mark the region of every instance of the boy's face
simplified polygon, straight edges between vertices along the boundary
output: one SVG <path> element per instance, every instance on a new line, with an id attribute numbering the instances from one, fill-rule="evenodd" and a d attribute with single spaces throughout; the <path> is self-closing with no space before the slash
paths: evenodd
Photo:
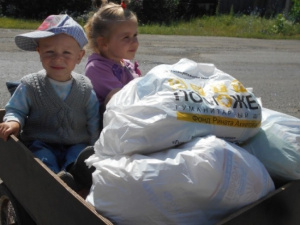
<path id="1" fill-rule="evenodd" d="M 41 61 L 44 69 L 46 70 L 47 76 L 54 80 L 59 81 L 66 81 L 71 79 L 71 73 L 74 69 L 76 65 L 80 63 L 85 53 L 85 51 L 81 49 L 79 45 L 74 38 L 68 35 L 64 34 L 59 34 L 54 36 L 46 38 L 40 39 L 39 38 L 37 50 L 40 56 Z"/>

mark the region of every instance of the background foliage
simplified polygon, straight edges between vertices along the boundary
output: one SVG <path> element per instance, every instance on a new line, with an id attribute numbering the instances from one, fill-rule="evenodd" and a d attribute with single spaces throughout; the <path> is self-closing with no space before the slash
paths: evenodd
<path id="1" fill-rule="evenodd" d="M 291 9 L 290 14 L 291 20 L 295 23 L 296 23 L 300 22 L 300 0 L 293 0 L 293 5 Z"/>
<path id="2" fill-rule="evenodd" d="M 294 23 L 300 23 L 300 0 L 293 0 L 288 13 L 284 7 L 287 0 L 245 0 L 241 1 L 231 0 L 131 0 L 128 8 L 135 12 L 139 19 L 140 25 L 151 24 L 169 25 L 179 21 L 187 21 L 209 15 L 219 16 L 225 14 L 233 16 L 252 15 L 258 16 L 262 18 L 268 17 L 277 18 L 278 23 L 276 29 L 283 30 L 282 23 L 284 26 L 288 20 Z M 0 16 L 16 18 L 41 20 L 52 14 L 67 13 L 73 17 L 85 22 L 91 11 L 95 10 L 95 2 L 101 2 L 101 0 L 45 0 L 42 2 L 39 0 L 0 0 Z M 120 3 L 120 0 L 109 0 L 116 3 Z"/>
<path id="3" fill-rule="evenodd" d="M 91 7 L 91 0 L 42 0 L 44 1 L 36 0 L 0 0 L 0 11 L 3 16 L 18 18 L 35 19 L 43 19 L 52 14 L 67 13 L 75 16 L 79 15 L 83 13 Z"/>

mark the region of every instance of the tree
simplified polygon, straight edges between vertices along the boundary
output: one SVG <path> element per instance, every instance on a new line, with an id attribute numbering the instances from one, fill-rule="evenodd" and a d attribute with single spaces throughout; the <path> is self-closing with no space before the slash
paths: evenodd
<path id="1" fill-rule="evenodd" d="M 52 14 L 56 14 L 65 13 L 78 15 L 83 13 L 83 12 L 91 7 L 91 0 L 45 0 L 42 2 L 39 0 L 1 0 L 1 5 L 5 6 L 5 9 L 1 9 L 4 16 L 10 16 L 18 18 L 35 19 L 43 19 Z"/>

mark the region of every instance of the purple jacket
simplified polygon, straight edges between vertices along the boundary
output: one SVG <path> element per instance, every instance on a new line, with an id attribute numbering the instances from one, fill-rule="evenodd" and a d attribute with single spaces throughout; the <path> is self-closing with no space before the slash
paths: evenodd
<path id="1" fill-rule="evenodd" d="M 134 64 L 128 60 L 123 59 L 124 66 L 122 66 L 109 59 L 103 57 L 98 54 L 94 53 L 89 56 L 85 69 L 85 73 L 87 77 L 91 80 L 94 90 L 101 105 L 104 102 L 106 97 L 110 91 L 116 88 L 122 88 L 128 83 L 135 78 L 141 75 L 140 71 L 138 68 L 138 64 L 136 61 Z"/>

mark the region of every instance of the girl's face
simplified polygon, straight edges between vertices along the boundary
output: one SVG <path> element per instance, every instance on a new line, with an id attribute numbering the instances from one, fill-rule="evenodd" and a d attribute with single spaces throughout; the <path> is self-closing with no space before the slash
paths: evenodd
<path id="1" fill-rule="evenodd" d="M 130 60 L 134 58 L 139 45 L 137 36 L 138 34 L 138 24 L 134 21 L 124 21 L 126 22 L 121 22 L 121 23 L 114 26 L 108 40 L 101 46 L 103 46 L 100 51 L 101 55 L 118 63 L 120 63 L 122 59 L 128 59 Z"/>
<path id="2" fill-rule="evenodd" d="M 47 76 L 57 81 L 66 81 L 71 79 L 71 73 L 74 69 L 76 65 L 80 63 L 81 60 L 85 53 L 80 47 L 76 40 L 72 37 L 68 35 L 64 34 L 60 34 L 46 38 L 40 39 L 38 42 L 38 46 L 37 50 L 40 56 L 41 61 L 43 66 L 47 73 Z"/>

